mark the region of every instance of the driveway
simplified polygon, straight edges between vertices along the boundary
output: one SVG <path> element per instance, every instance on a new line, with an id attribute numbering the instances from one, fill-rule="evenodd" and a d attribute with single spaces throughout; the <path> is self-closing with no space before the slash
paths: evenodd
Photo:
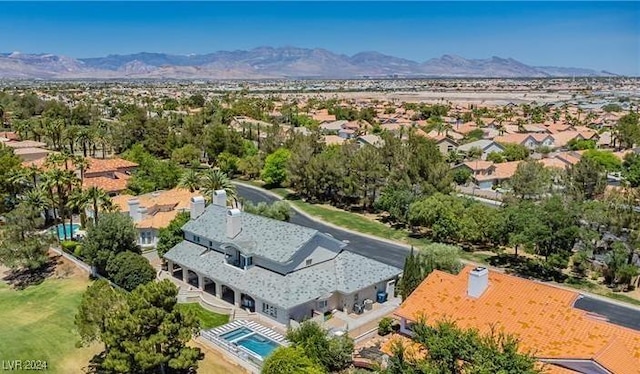
<path id="1" fill-rule="evenodd" d="M 409 252 L 408 247 L 391 243 L 364 235 L 354 233 L 324 224 L 297 213 L 292 216 L 291 222 L 303 226 L 309 227 L 328 234 L 339 240 L 348 240 L 347 250 L 351 251 L 396 267 L 403 268 L 405 259 Z M 625 306 L 584 295 L 574 304 L 576 308 L 604 316 L 612 323 L 640 331 L 640 309 Z M 258 189 L 236 184 L 238 195 L 254 203 L 265 202 L 269 203 L 280 200 L 270 194 Z"/>

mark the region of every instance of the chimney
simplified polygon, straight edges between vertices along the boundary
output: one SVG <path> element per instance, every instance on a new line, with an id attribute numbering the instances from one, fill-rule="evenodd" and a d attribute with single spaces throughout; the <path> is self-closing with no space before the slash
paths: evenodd
<path id="1" fill-rule="evenodd" d="M 239 209 L 229 209 L 227 213 L 227 224 L 226 233 L 228 238 L 234 238 L 240 233 L 242 229 L 241 212 Z"/>
<path id="2" fill-rule="evenodd" d="M 487 268 L 483 267 L 477 267 L 469 272 L 468 283 L 468 295 L 473 298 L 478 298 L 484 293 L 488 286 L 488 278 L 489 272 Z"/>
<path id="3" fill-rule="evenodd" d="M 227 205 L 227 198 L 226 191 L 224 190 L 217 190 L 213 192 L 213 204 L 219 206 L 226 207 Z"/>
<path id="4" fill-rule="evenodd" d="M 198 217 L 204 212 L 205 208 L 205 201 L 203 197 L 201 196 L 193 196 L 190 200 L 190 219 L 194 219 Z"/>
<path id="5" fill-rule="evenodd" d="M 141 219 L 140 204 L 138 199 L 130 199 L 129 201 L 128 199 L 129 216 L 130 216 L 134 223 L 140 221 Z"/>

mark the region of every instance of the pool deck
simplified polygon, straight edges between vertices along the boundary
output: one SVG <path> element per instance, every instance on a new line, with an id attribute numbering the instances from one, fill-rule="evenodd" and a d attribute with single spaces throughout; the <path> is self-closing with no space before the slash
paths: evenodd
<path id="1" fill-rule="evenodd" d="M 237 341 L 256 334 L 266 338 L 282 346 L 286 346 L 289 344 L 283 335 L 272 329 L 250 320 L 236 320 L 219 327 L 201 332 L 201 336 L 208 345 L 213 346 L 219 350 L 224 350 L 225 354 L 230 354 L 234 361 L 240 364 L 244 367 L 252 372 L 259 373 L 264 358 L 257 353 L 241 345 L 236 344 Z M 221 336 L 242 328 L 246 328 L 252 332 L 239 335 L 230 341 Z"/>

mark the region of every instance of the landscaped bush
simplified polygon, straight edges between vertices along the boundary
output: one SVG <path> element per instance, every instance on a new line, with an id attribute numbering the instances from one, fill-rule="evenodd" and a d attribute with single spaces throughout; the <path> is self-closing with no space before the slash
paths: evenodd
<path id="1" fill-rule="evenodd" d="M 389 334 L 394 331 L 393 330 L 393 319 L 389 317 L 384 317 L 379 321 L 378 328 L 378 333 L 380 336 L 384 336 Z"/>
<path id="2" fill-rule="evenodd" d="M 107 263 L 106 270 L 108 276 L 114 283 L 128 291 L 131 291 L 141 284 L 145 284 L 155 279 L 155 271 L 146 258 L 136 253 L 126 251 L 111 257 Z"/>
<path id="3" fill-rule="evenodd" d="M 73 254 L 75 250 L 78 245 L 78 243 L 74 241 L 70 240 L 64 240 L 66 241 L 61 241 L 61 243 L 60 244 L 63 251 L 68 253 Z"/>
<path id="4" fill-rule="evenodd" d="M 82 250 L 82 245 L 78 244 L 75 248 L 73 252 L 73 255 L 78 258 L 82 258 L 83 253 Z"/>
<path id="5" fill-rule="evenodd" d="M 546 263 L 553 268 L 560 269 L 564 269 L 568 267 L 569 261 L 569 257 L 565 254 L 557 253 L 549 256 L 547 261 Z"/>

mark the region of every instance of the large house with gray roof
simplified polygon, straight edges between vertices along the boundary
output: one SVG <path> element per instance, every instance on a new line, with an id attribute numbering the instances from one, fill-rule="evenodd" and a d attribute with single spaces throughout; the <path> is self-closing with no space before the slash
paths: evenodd
<path id="1" fill-rule="evenodd" d="M 205 207 L 204 197 L 198 196 L 191 198 L 191 219 L 183 228 L 185 240 L 171 249 L 164 256 L 170 273 L 200 289 L 237 306 L 265 315 L 287 326 L 291 320 L 301 321 L 338 310 L 350 313 L 361 308 L 365 300 L 383 300 L 394 295 L 394 288 L 401 269 L 345 250 L 346 244 L 328 235 L 313 229 L 228 208 L 225 191 L 216 191 L 211 205 Z"/>

